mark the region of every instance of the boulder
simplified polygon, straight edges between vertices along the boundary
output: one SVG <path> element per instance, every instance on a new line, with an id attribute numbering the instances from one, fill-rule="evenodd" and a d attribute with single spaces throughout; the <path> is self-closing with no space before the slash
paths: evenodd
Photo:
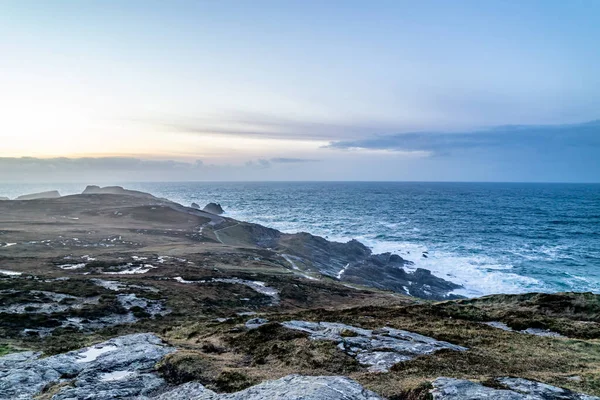
<path id="1" fill-rule="evenodd" d="M 200 208 L 199 204 L 198 204 L 194 202 L 192 203 L 191 204 L 191 208 L 197 209 L 201 209 Z"/>
<path id="2" fill-rule="evenodd" d="M 153 372 L 154 365 L 166 355 L 176 350 L 167 346 L 155 335 L 146 333 L 123 336 L 86 348 L 40 359 L 41 353 L 27 352 L 10 354 L 0 358 L 0 399 L 26 400 L 31 399 L 49 385 L 61 382 L 66 378 L 73 383 L 58 389 L 52 399 L 56 400 L 77 399 L 99 400 L 118 398 L 126 398 L 149 394 L 165 385 L 165 381 Z"/>
<path id="3" fill-rule="evenodd" d="M 528 380 L 520 378 L 500 378 L 496 379 L 499 385 L 503 386 L 507 389 L 500 389 L 489 387 L 470 381 L 451 378 L 440 377 L 433 382 L 434 389 L 431 392 L 434 400 L 478 400 L 482 399 L 499 400 L 600 400 L 600 398 L 579 393 L 538 382 Z"/>
<path id="4" fill-rule="evenodd" d="M 54 190 L 52 191 L 48 191 L 30 194 L 20 196 L 15 199 L 18 200 L 27 200 L 48 199 L 53 199 L 61 197 L 60 193 L 58 191 Z"/>
<path id="5" fill-rule="evenodd" d="M 248 320 L 245 324 L 246 328 L 249 329 L 255 329 L 260 327 L 268 323 L 270 321 L 269 320 L 262 318 L 255 318 Z"/>
<path id="6" fill-rule="evenodd" d="M 229 394 L 217 394 L 197 383 L 188 383 L 180 386 L 155 398 L 157 400 L 262 400 L 344 400 L 383 400 L 383 398 L 363 387 L 358 383 L 350 378 L 338 376 L 310 376 L 290 375 L 277 380 L 267 381 L 238 392 Z"/>
<path id="7" fill-rule="evenodd" d="M 224 213 L 224 211 L 220 204 L 211 202 L 212 203 L 208 203 L 203 209 L 203 211 L 219 215 Z"/>

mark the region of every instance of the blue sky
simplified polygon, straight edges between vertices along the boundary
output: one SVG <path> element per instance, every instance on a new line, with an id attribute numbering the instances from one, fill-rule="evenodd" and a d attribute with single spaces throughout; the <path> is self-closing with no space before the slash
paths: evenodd
<path id="1" fill-rule="evenodd" d="M 119 178 L 143 178 L 143 169 L 151 166 L 165 180 L 243 179 L 308 180 L 320 179 L 347 180 L 600 181 L 600 124 L 592 122 L 600 119 L 600 2 L 594 1 L 292 1 L 19 1 L 0 1 L 0 106 L 6 113 L 0 121 L 0 181 L 27 179 L 52 179 L 48 165 L 63 179 L 99 179 L 109 175 L 103 165 L 119 160 Z M 59 157 L 73 159 L 66 164 Z"/>

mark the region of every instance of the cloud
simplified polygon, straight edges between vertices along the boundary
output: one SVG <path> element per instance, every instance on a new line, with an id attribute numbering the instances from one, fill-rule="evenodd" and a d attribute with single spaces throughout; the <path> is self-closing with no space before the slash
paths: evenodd
<path id="1" fill-rule="evenodd" d="M 218 115 L 203 115 L 195 117 L 165 117 L 157 119 L 131 119 L 130 121 L 152 125 L 160 130 L 202 135 L 238 136 L 267 139 L 292 140 L 317 140 L 326 141 L 339 139 L 358 138 L 363 137 L 375 131 L 393 132 L 403 128 L 397 124 L 390 124 L 378 121 L 367 121 L 340 123 L 330 121 L 306 120 L 254 113 L 237 111 Z"/>
<path id="2" fill-rule="evenodd" d="M 231 164 L 221 165 L 207 164 L 199 160 L 192 162 L 186 162 L 170 160 L 149 160 L 126 157 L 118 157 L 50 158 L 46 159 L 30 157 L 14 158 L 0 158 L 0 182 L 18 182 L 22 181 L 37 182 L 59 182 L 63 181 L 94 182 L 100 181 L 104 182 L 180 180 L 207 180 L 256 179 L 261 177 L 262 170 L 274 169 L 274 165 L 301 159 L 284 158 L 266 159 L 259 159 L 240 164 Z"/>
<path id="3" fill-rule="evenodd" d="M 568 148 L 583 148 L 600 150 L 600 120 L 579 124 L 557 125 L 521 126 L 502 126 L 489 129 L 470 132 L 418 132 L 389 135 L 379 135 L 361 139 L 333 141 L 325 148 L 346 150 L 351 149 L 385 150 L 392 151 L 423 151 L 438 155 L 443 155 L 455 152 L 475 150 L 532 150 L 557 151 Z"/>
<path id="4" fill-rule="evenodd" d="M 269 160 L 263 159 L 257 159 L 259 160 L 255 160 L 249 161 L 245 163 L 246 167 L 253 168 L 262 169 L 266 169 L 271 167 L 271 163 Z"/>
<path id="5" fill-rule="evenodd" d="M 279 157 L 277 158 L 272 158 L 271 157 L 270 162 L 275 163 L 287 164 L 302 163 L 319 162 L 322 160 L 314 159 L 295 158 L 291 158 Z"/>

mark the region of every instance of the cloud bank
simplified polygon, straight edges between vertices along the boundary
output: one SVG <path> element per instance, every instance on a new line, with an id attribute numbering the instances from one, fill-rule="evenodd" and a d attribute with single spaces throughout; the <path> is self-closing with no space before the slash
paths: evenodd
<path id="1" fill-rule="evenodd" d="M 20 158 L 0 158 L 0 182 L 108 182 L 141 181 L 238 180 L 259 180 L 267 178 L 265 171 L 276 173 L 279 165 L 291 165 L 304 164 L 318 161 L 309 159 L 293 158 L 283 158 L 259 159 L 236 165 L 229 164 L 225 165 L 207 164 L 200 160 L 193 162 L 184 162 L 172 160 L 147 160 L 135 158 L 121 157 L 50 158 L 46 159 L 30 157 Z"/>
<path id="2" fill-rule="evenodd" d="M 485 150 L 490 151 L 525 150 L 536 151 L 543 150 L 548 152 L 561 151 L 575 148 L 591 150 L 596 149 L 600 158 L 600 120 L 581 124 L 546 126 L 503 126 L 490 129 L 470 132 L 426 132 L 406 133 L 391 135 L 380 135 L 362 139 L 333 141 L 326 148 L 345 150 L 350 149 L 361 149 L 403 151 L 424 151 L 439 155 L 446 155 L 454 152 L 477 151 Z"/>

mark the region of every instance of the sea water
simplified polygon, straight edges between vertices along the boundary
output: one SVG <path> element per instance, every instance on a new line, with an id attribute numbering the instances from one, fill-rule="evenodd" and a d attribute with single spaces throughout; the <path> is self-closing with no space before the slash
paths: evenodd
<path id="1" fill-rule="evenodd" d="M 501 293 L 575 291 L 589 291 L 600 293 L 600 184 L 464 183 L 350 182 L 194 183 L 121 183 L 124 187 L 145 191 L 183 204 L 217 202 L 224 207 L 227 216 L 268 226 L 290 233 L 304 231 L 338 241 L 357 239 L 372 248 L 374 252 L 392 252 L 414 262 L 414 266 L 429 269 L 436 275 L 464 286 L 455 293 L 470 296 Z M 14 196 L 39 190 L 58 189 L 64 194 L 81 192 L 85 185 L 0 185 L 0 195 Z"/>

